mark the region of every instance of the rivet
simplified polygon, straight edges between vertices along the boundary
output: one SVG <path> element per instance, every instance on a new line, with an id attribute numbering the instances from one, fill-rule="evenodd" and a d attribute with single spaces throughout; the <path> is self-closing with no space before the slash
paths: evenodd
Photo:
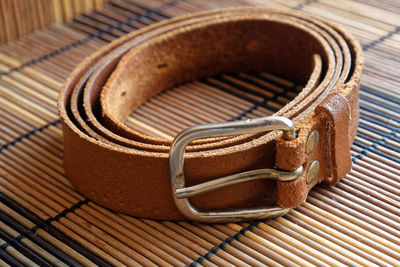
<path id="1" fill-rule="evenodd" d="M 313 182 L 318 176 L 319 172 L 320 164 L 318 160 L 315 160 L 311 162 L 308 168 L 306 176 L 306 180 L 307 184 L 309 184 Z"/>
<path id="2" fill-rule="evenodd" d="M 317 130 L 312 130 L 308 136 L 306 144 L 306 152 L 308 155 L 314 152 L 318 144 L 319 140 L 319 134 Z"/>

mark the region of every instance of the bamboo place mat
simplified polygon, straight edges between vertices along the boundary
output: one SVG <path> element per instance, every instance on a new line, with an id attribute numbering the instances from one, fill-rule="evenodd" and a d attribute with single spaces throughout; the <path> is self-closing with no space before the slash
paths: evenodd
<path id="1" fill-rule="evenodd" d="M 95 9 L 99 9 L 110 0 L 87 0 L 83 1 L 79 0 L 0 0 L 0 43 L 4 43 L 11 40 L 22 37 L 36 30 L 44 27 L 54 22 L 58 22 L 67 21 L 71 19 L 75 16 Z"/>
<path id="2" fill-rule="evenodd" d="M 79 266 L 165 265 L 213 266 L 217 265 L 254 266 L 266 265 L 277 266 L 400 266 L 400 95 L 400 3 L 394 0 L 334 1 L 251 1 L 151 0 L 116 0 L 99 10 L 80 16 L 65 24 L 55 24 L 19 40 L 0 46 L 0 181 L 0 266 L 42 265 Z M 102 208 L 76 192 L 64 175 L 62 164 L 63 142 L 55 101 L 63 81 L 74 67 L 85 57 L 107 43 L 128 32 L 167 18 L 192 12 L 239 5 L 255 5 L 299 10 L 328 19 L 344 26 L 351 31 L 362 44 L 365 55 L 365 69 L 362 79 L 360 95 L 361 116 L 358 134 L 352 147 L 353 169 L 336 187 L 321 185 L 312 190 L 306 202 L 283 217 L 272 220 L 212 225 L 195 223 L 159 221 L 131 217 Z M 270 114 L 294 97 L 300 87 L 292 83 L 266 73 L 238 73 L 209 78 L 169 90 L 155 97 L 132 114 L 126 124 L 152 135 L 170 138 L 179 130 L 193 124 L 249 118 Z"/>

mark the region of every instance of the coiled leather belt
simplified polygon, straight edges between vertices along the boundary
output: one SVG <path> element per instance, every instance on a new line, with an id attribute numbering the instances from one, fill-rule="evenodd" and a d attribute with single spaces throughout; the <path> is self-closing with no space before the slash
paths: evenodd
<path id="1" fill-rule="evenodd" d="M 60 94 L 59 105 L 65 142 L 64 163 L 67 176 L 76 189 L 92 200 L 108 208 L 136 216 L 167 220 L 181 220 L 188 219 L 209 222 L 217 222 L 278 216 L 302 203 L 313 186 L 321 182 L 333 185 L 351 169 L 350 146 L 355 136 L 359 116 L 358 105 L 359 82 L 362 66 L 362 52 L 358 43 L 343 29 L 331 23 L 295 12 L 257 8 L 240 8 L 199 13 L 176 18 L 149 26 L 122 37 L 106 46 L 87 58 L 74 70 L 66 81 Z M 145 135 L 126 126 L 123 122 L 132 111 L 147 100 L 163 90 L 188 81 L 220 73 L 264 70 L 305 85 L 300 94 L 273 116 L 245 121 L 196 126 L 182 132 L 173 142 Z"/>

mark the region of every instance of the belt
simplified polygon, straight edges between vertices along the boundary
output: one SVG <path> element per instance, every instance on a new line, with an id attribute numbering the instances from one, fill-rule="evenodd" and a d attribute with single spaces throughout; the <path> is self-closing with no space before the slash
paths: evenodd
<path id="1" fill-rule="evenodd" d="M 213 11 L 179 17 L 151 25 L 121 37 L 91 55 L 75 68 L 63 85 L 58 102 L 64 136 L 64 163 L 66 175 L 77 190 L 95 202 L 113 210 L 136 216 L 164 220 L 196 220 L 206 222 L 222 222 L 276 217 L 282 215 L 305 201 L 310 189 L 321 181 L 332 186 L 351 170 L 350 147 L 355 136 L 359 118 L 358 94 L 363 58 L 359 44 L 343 29 L 329 22 L 296 12 L 259 8 L 239 8 Z M 183 131 L 172 141 L 149 136 L 126 126 L 123 122 L 133 110 L 161 91 L 189 81 L 221 73 L 263 70 L 305 85 L 302 91 L 290 102 L 272 116 L 243 121 L 198 125 Z"/>

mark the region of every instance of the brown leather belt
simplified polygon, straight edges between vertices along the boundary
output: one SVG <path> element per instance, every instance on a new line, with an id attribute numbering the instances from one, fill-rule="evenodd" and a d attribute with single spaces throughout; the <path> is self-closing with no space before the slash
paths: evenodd
<path id="1" fill-rule="evenodd" d="M 240 8 L 193 14 L 154 24 L 119 38 L 87 58 L 74 70 L 66 81 L 60 94 L 59 103 L 65 142 L 64 163 L 67 176 L 78 191 L 97 203 L 114 210 L 136 216 L 166 220 L 224 221 L 278 216 L 304 202 L 310 189 L 321 181 L 333 185 L 351 169 L 350 147 L 355 136 L 359 117 L 358 104 L 358 91 L 363 59 L 359 44 L 343 29 L 331 23 L 296 12 L 259 8 Z M 175 139 L 170 156 L 171 141 L 144 135 L 126 126 L 123 122 L 133 110 L 164 89 L 196 79 L 221 73 L 243 71 L 266 71 L 305 85 L 301 93 L 272 117 L 224 124 L 200 126 L 184 131 Z"/>

